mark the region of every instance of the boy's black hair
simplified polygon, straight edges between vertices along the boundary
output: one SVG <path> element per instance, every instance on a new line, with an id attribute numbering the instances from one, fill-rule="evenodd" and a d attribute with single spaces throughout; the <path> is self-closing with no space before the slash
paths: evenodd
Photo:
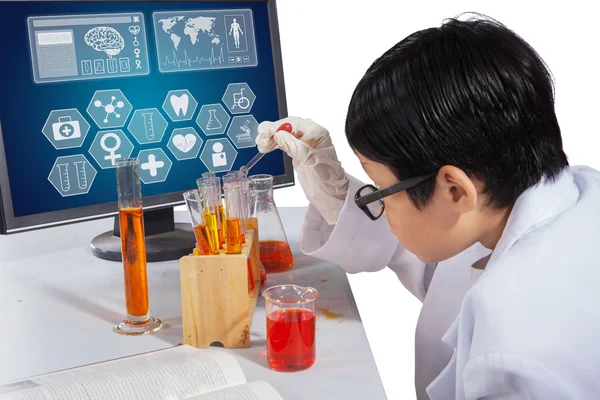
<path id="1" fill-rule="evenodd" d="M 500 23 L 489 18 L 472 18 L 463 21 L 455 18 L 446 20 L 441 27 L 422 30 L 412 34 L 390 49 L 372 64 L 356 88 L 349 106 L 345 129 L 350 146 L 368 159 L 387 165 L 399 180 L 436 171 L 444 165 L 453 165 L 484 182 L 492 206 L 505 207 L 512 205 L 526 189 L 537 184 L 544 178 L 552 180 L 568 165 L 554 108 L 554 89 L 550 73 L 542 59 L 525 41 Z M 409 196 L 417 208 L 427 204 L 434 191 L 435 177 L 407 191 Z"/>

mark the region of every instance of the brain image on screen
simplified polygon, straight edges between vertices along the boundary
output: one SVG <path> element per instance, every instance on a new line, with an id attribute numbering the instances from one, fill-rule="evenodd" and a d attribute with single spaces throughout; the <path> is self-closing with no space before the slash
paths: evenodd
<path id="1" fill-rule="evenodd" d="M 105 52 L 109 58 L 119 54 L 125 47 L 123 38 L 118 31 L 110 27 L 96 27 L 89 30 L 86 34 L 84 39 L 87 45 L 100 52 Z"/>

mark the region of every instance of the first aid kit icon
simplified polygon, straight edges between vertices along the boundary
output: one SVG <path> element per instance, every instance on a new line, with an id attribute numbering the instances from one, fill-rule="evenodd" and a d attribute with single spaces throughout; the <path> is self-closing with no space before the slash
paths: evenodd
<path id="1" fill-rule="evenodd" d="M 59 117 L 58 122 L 52 123 L 52 128 L 54 140 L 58 141 L 65 140 L 80 138 L 81 136 L 81 132 L 80 125 L 79 121 L 73 121 L 69 115 L 65 117 Z"/>

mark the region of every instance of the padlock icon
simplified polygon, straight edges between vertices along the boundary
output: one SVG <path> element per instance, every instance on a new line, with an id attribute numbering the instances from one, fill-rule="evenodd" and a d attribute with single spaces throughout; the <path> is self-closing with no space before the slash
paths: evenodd
<path id="1" fill-rule="evenodd" d="M 53 123 L 52 126 L 54 140 L 59 141 L 80 138 L 81 136 L 80 124 L 79 121 L 73 121 L 69 115 L 65 117 L 59 117 L 57 122 Z"/>

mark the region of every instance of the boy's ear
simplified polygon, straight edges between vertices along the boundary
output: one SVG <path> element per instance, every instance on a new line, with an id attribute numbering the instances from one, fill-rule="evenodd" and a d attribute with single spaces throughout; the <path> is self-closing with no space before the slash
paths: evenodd
<path id="1" fill-rule="evenodd" d="M 478 197 L 478 191 L 476 186 L 464 171 L 454 166 L 446 165 L 439 170 L 436 179 L 436 194 L 443 203 L 452 210 L 457 213 L 466 213 L 476 208 Z"/>

